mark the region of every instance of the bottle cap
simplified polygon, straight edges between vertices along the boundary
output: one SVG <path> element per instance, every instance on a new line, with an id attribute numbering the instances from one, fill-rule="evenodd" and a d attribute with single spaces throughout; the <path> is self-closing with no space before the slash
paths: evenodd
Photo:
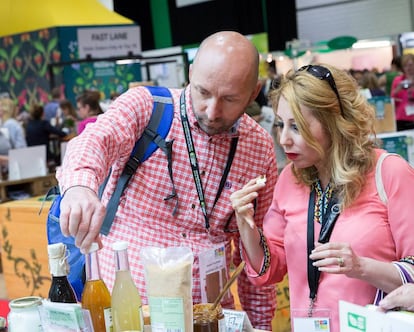
<path id="1" fill-rule="evenodd" d="M 68 275 L 70 267 L 67 261 L 66 252 L 66 245 L 60 242 L 58 243 L 48 245 L 49 267 L 50 271 L 53 276 L 59 276 Z"/>
<path id="2" fill-rule="evenodd" d="M 54 259 L 61 259 L 65 257 L 66 250 L 66 246 L 65 244 L 60 242 L 61 243 L 49 244 L 48 247 L 48 252 L 49 258 Z"/>
<path id="3" fill-rule="evenodd" d="M 112 246 L 112 249 L 116 251 L 125 250 L 128 248 L 128 242 L 124 241 L 116 241 L 118 242 L 114 242 Z"/>

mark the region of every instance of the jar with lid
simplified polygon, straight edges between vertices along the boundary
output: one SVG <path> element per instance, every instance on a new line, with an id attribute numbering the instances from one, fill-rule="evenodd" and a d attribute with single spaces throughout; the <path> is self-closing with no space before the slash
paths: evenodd
<path id="1" fill-rule="evenodd" d="M 8 332 L 25 332 L 29 331 L 36 332 L 43 332 L 41 321 L 40 313 L 39 309 L 42 304 L 42 298 L 35 296 L 25 297 L 19 298 L 12 300 L 9 304 L 10 311 L 8 315 Z"/>
<path id="2" fill-rule="evenodd" d="M 224 332 L 226 331 L 224 315 L 221 308 L 220 304 L 213 310 L 211 311 L 212 303 L 206 303 L 202 304 L 193 304 L 193 332 Z"/>
<path id="3" fill-rule="evenodd" d="M 6 320 L 5 317 L 0 316 L 0 332 L 6 332 L 7 330 L 6 324 Z"/>

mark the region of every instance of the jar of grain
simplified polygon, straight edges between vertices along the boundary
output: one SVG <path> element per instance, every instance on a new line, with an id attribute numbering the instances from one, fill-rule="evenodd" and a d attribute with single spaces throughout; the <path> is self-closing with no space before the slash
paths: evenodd
<path id="1" fill-rule="evenodd" d="M 193 304 L 193 332 L 225 332 L 225 321 L 221 306 L 219 305 L 213 310 L 211 310 L 212 304 L 209 303 L 205 304 Z"/>

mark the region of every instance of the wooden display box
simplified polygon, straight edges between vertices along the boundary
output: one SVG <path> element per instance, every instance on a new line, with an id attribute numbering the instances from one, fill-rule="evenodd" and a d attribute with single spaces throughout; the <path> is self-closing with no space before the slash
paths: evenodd
<path id="1" fill-rule="evenodd" d="M 24 192 L 33 197 L 43 195 L 53 186 L 57 184 L 57 181 L 54 173 L 51 173 L 45 176 L 42 176 L 17 180 L 0 181 L 0 202 L 4 202 L 12 200 L 11 194 L 16 191 L 20 191 Z"/>
<path id="2" fill-rule="evenodd" d="M 1 236 L 0 240 L 3 271 L 8 299 L 29 296 L 40 296 L 47 299 L 51 279 L 48 264 L 46 222 L 48 211 L 52 202 L 44 202 L 41 214 L 39 214 L 42 204 L 43 197 L 35 197 L 29 199 L 7 202 L 0 205 L 0 216 Z"/>
<path id="3" fill-rule="evenodd" d="M 396 124 L 394 106 L 393 100 L 388 97 L 381 96 L 379 97 L 374 97 L 368 100 L 373 106 L 376 112 L 376 117 L 375 128 L 377 134 L 381 133 L 392 132 L 396 131 Z"/>

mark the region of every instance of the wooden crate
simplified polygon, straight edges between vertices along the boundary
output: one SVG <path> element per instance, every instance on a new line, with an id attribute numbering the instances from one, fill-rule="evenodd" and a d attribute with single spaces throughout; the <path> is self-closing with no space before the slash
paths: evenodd
<path id="1" fill-rule="evenodd" d="M 48 263 L 46 226 L 47 214 L 52 202 L 45 202 L 41 214 L 39 212 L 42 205 L 42 197 L 36 197 L 28 199 L 8 202 L 0 205 L 1 247 L 1 251 L 3 270 L 6 288 L 7 298 L 10 299 L 27 296 L 39 296 L 47 298 L 51 280 Z"/>
<path id="2" fill-rule="evenodd" d="M 394 106 L 393 100 L 386 96 L 381 96 L 379 97 L 374 97 L 368 100 L 373 106 L 376 112 L 376 116 L 375 127 L 377 134 L 381 133 L 392 132 L 396 131 L 396 124 Z"/>

